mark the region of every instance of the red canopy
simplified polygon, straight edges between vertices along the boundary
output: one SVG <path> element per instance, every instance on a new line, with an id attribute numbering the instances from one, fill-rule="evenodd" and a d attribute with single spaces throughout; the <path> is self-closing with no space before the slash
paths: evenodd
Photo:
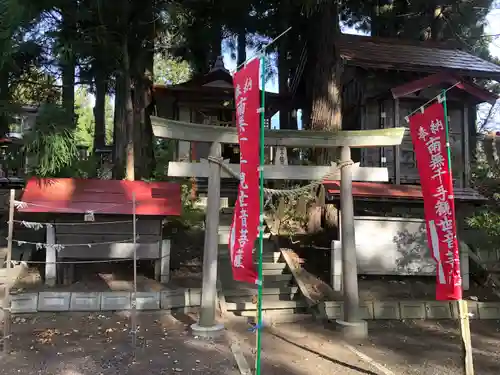
<path id="1" fill-rule="evenodd" d="M 32 178 L 28 182 L 20 200 L 25 204 L 19 204 L 18 211 L 26 213 L 83 213 L 91 211 L 97 214 L 114 214 L 133 215 L 133 193 L 135 193 L 136 215 L 167 216 L 181 216 L 181 190 L 179 184 L 168 182 L 156 182 L 112 180 L 62 178 L 48 178 L 44 179 Z"/>

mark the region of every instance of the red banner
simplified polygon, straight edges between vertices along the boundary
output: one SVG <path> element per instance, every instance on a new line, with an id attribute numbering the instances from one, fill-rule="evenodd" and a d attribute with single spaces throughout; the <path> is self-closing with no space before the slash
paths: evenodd
<path id="1" fill-rule="evenodd" d="M 409 118 L 410 130 L 420 177 L 423 199 L 428 242 L 431 254 L 437 264 L 436 289 L 436 300 L 460 300 L 462 296 L 459 250 L 456 234 L 456 224 L 453 191 L 452 172 L 449 167 L 444 110 L 441 103 L 435 103 L 427 108 L 421 113 L 417 113 Z"/>
<path id="2" fill-rule="evenodd" d="M 259 78 L 260 70 L 260 60 L 256 58 L 235 74 L 233 78 L 235 95 L 236 119 L 240 149 L 240 181 L 233 219 L 231 227 L 229 246 L 234 280 L 257 284 L 258 277 L 253 260 L 253 252 L 254 244 L 258 234 L 260 219 L 259 170 L 260 160 L 259 156 L 260 118 L 259 112 L 260 104 Z"/>

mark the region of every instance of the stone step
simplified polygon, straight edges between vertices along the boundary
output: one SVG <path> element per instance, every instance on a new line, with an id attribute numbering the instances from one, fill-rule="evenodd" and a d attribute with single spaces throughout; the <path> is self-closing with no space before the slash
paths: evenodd
<path id="1" fill-rule="evenodd" d="M 269 261 L 271 262 L 267 262 L 263 261 L 262 266 L 264 274 L 282 274 L 285 269 L 287 265 L 286 263 L 275 262 Z M 220 263 L 218 264 L 223 264 L 223 266 L 227 266 L 229 268 L 230 264 L 229 261 L 229 257 L 225 258 L 219 258 Z M 258 270 L 259 266 L 259 262 L 254 262 L 255 269 Z"/>
<path id="2" fill-rule="evenodd" d="M 262 298 L 264 304 L 272 302 L 281 301 L 295 301 L 295 295 L 291 293 L 284 293 L 282 294 L 263 294 Z M 257 291 L 254 295 L 240 296 L 225 296 L 226 300 L 226 303 L 235 303 L 239 304 L 248 303 L 256 303 L 258 294 Z"/>
<path id="3" fill-rule="evenodd" d="M 277 300 L 271 299 L 264 299 L 262 305 L 262 310 L 275 310 L 288 309 L 293 310 L 301 308 L 306 308 L 307 306 L 306 301 Z M 226 307 L 227 311 L 254 311 L 257 309 L 257 305 L 251 302 L 243 302 L 226 302 Z"/>
<path id="4" fill-rule="evenodd" d="M 292 274 L 282 274 L 272 275 L 274 274 L 269 275 L 265 274 L 263 282 L 265 288 L 268 284 L 281 282 L 285 283 L 286 282 L 290 282 L 292 279 Z"/>
<path id="5" fill-rule="evenodd" d="M 237 281 L 234 280 L 231 273 L 225 273 L 219 279 L 221 282 L 221 286 L 224 291 L 243 290 L 250 291 L 254 289 L 257 291 L 257 286 L 253 284 L 246 283 Z M 273 276 L 264 276 L 264 281 L 263 286 L 265 290 L 267 289 L 282 290 L 286 292 L 287 288 L 296 287 L 291 282 L 291 277 L 288 281 L 276 280 L 272 280 Z"/>
<path id="6" fill-rule="evenodd" d="M 224 290 L 224 295 L 226 298 L 239 297 L 251 297 L 258 294 L 258 290 L 257 286 L 251 286 L 245 287 Z M 293 296 L 299 291 L 298 287 L 294 286 L 283 286 L 281 287 L 275 287 L 263 288 L 262 295 L 269 296 L 273 296 L 286 295 Z"/>
<path id="7" fill-rule="evenodd" d="M 292 274 L 264 274 L 263 282 L 263 286 L 267 288 L 268 287 L 277 287 L 286 286 L 292 279 Z M 221 281 L 226 287 L 232 284 L 237 282 L 232 279 L 232 272 L 229 270 L 225 272 L 221 270 L 219 274 Z"/>
<path id="8" fill-rule="evenodd" d="M 263 252 L 263 262 L 267 263 L 271 263 L 286 264 L 283 262 L 279 262 L 279 261 L 281 257 L 281 253 L 279 252 Z M 218 258 L 222 261 L 229 261 L 230 257 L 230 256 L 229 252 L 227 248 L 221 249 L 219 248 Z M 254 254 L 254 258 L 256 262 L 257 260 L 257 254 Z"/>
<path id="9" fill-rule="evenodd" d="M 263 311 L 262 319 L 264 326 L 268 326 L 274 324 L 299 322 L 303 321 L 314 320 L 312 315 L 305 312 L 305 309 L 299 308 L 301 309 L 285 309 L 275 310 L 271 309 Z M 256 311 L 243 311 L 239 312 L 233 312 L 234 315 L 239 316 L 250 318 L 255 318 L 250 320 L 254 321 L 255 319 Z"/>
<path id="10" fill-rule="evenodd" d="M 262 266 L 263 271 L 280 271 L 282 274 L 287 265 L 286 263 L 265 262 L 264 262 L 263 261 Z M 260 263 L 256 262 L 254 263 L 257 269 L 258 269 Z"/>
<path id="11" fill-rule="evenodd" d="M 228 245 L 229 243 L 229 239 L 230 231 L 228 228 L 227 232 L 224 228 L 223 230 L 219 229 L 218 236 L 218 241 L 219 245 Z M 270 233 L 264 233 L 264 237 L 263 235 L 264 240 L 268 240 L 270 237 Z"/>

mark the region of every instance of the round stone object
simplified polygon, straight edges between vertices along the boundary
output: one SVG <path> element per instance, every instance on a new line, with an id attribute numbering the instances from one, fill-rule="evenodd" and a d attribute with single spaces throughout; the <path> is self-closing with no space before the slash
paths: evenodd
<path id="1" fill-rule="evenodd" d="M 191 328 L 193 335 L 205 338 L 217 338 L 223 335 L 224 331 L 224 325 L 221 324 L 217 324 L 213 326 L 205 327 L 201 326 L 197 323 L 191 324 Z"/>
<path id="2" fill-rule="evenodd" d="M 338 331 L 340 332 L 344 339 L 349 340 L 363 340 L 368 338 L 368 330 L 367 321 L 361 320 L 354 322 L 348 322 L 341 320 L 336 320 L 336 326 Z"/>

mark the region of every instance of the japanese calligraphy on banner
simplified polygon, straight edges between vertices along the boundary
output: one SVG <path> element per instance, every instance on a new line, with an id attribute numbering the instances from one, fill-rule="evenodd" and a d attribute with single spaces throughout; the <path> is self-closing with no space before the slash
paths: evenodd
<path id="1" fill-rule="evenodd" d="M 260 118 L 259 112 L 260 104 L 259 76 L 260 72 L 260 60 L 256 58 L 235 74 L 233 78 L 235 95 L 236 119 L 240 149 L 240 181 L 231 228 L 229 246 L 234 280 L 251 283 L 257 283 L 258 279 L 253 260 L 253 250 L 260 222 L 259 170 L 259 152 Z"/>
<path id="2" fill-rule="evenodd" d="M 446 130 L 443 105 L 438 102 L 426 108 L 423 113 L 417 113 L 409 118 L 410 130 L 420 177 L 423 199 L 428 242 L 431 254 L 437 264 L 436 289 L 436 300 L 462 300 L 459 250 L 456 234 L 456 225 L 453 192 L 452 173 L 449 167 Z"/>

